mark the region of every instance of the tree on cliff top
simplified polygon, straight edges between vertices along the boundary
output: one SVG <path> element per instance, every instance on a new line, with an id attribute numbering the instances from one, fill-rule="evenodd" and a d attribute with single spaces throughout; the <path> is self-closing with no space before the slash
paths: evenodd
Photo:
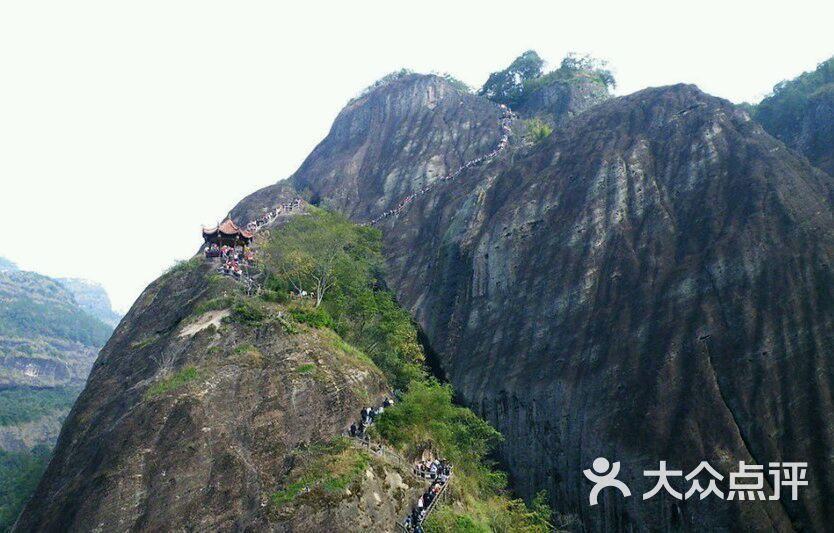
<path id="1" fill-rule="evenodd" d="M 525 81 L 540 77 L 543 71 L 544 62 L 534 50 L 528 50 L 515 59 L 506 69 L 490 74 L 489 78 L 479 92 L 479 94 L 491 100 L 511 107 L 519 102 L 523 94 Z"/>
<path id="2" fill-rule="evenodd" d="M 800 134 L 802 120 L 813 98 L 834 87 L 834 57 L 820 63 L 814 71 L 806 72 L 794 79 L 782 81 L 775 85 L 771 94 L 753 108 L 755 117 L 769 131 L 784 141 L 793 139 Z"/>
<path id="3" fill-rule="evenodd" d="M 506 69 L 491 74 L 489 78 L 478 94 L 486 97 L 493 101 L 513 107 L 517 106 L 524 102 L 529 95 L 540 88 L 558 82 L 570 82 L 574 80 L 586 80 L 602 84 L 609 88 L 616 88 L 616 81 L 606 62 L 588 55 L 569 53 L 562 61 L 559 68 L 543 74 L 544 62 L 535 51 L 529 50 L 517 58 Z"/>

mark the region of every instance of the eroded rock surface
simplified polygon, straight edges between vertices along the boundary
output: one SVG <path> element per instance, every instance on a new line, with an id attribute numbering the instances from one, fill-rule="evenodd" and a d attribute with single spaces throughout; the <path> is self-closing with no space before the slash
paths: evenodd
<path id="1" fill-rule="evenodd" d="M 730 103 L 705 95 L 692 85 L 652 89 L 599 103 L 570 119 L 550 137 L 532 146 L 515 143 L 497 159 L 475 168 L 409 205 L 402 215 L 382 223 L 391 271 L 389 282 L 416 317 L 440 363 L 464 400 L 496 425 L 507 438 L 502 450 L 516 488 L 525 496 L 545 487 L 558 511 L 580 513 L 589 528 L 721 528 L 743 523 L 754 529 L 821 529 L 834 519 L 831 450 L 834 445 L 831 360 L 834 301 L 832 293 L 832 180 L 775 140 Z M 391 138 L 403 146 L 421 146 L 426 134 L 372 102 L 399 102 L 395 90 L 421 108 L 401 107 L 414 118 L 430 113 L 419 82 L 392 88 L 349 106 L 300 171 L 306 187 L 359 221 L 393 198 L 379 176 L 399 175 L 395 191 L 406 191 L 428 179 L 411 152 L 391 149 Z M 607 497 L 600 507 L 587 507 L 588 484 L 581 472 L 599 455 L 624 462 L 624 478 L 637 493 L 650 489 L 641 472 L 663 460 L 687 470 L 707 459 L 725 475 L 740 462 L 809 461 L 810 484 L 799 502 L 736 503 Z M 431 138 L 449 138 L 496 117 L 485 102 L 483 118 L 443 122 L 449 133 L 433 132 Z M 356 160 L 385 167 L 385 172 L 359 172 L 348 162 Z M 384 126 L 369 127 L 370 121 L 345 119 L 378 115 Z"/>
<path id="2" fill-rule="evenodd" d="M 312 443 L 328 441 L 345 430 L 363 406 L 388 394 L 382 375 L 371 364 L 339 349 L 329 335 L 315 331 L 289 333 L 278 319 L 256 326 L 230 321 L 202 328 L 190 327 L 203 321 L 207 313 L 196 309 L 212 283 L 210 262 L 201 261 L 197 267 L 169 273 L 148 287 L 114 333 L 95 364 L 87 386 L 70 413 L 57 444 L 55 454 L 37 490 L 15 526 L 17 531 L 199 530 L 204 531 L 259 530 L 294 531 L 293 523 L 275 519 L 270 499 L 292 468 L 293 452 Z M 344 497 L 328 512 L 306 518 L 299 527 L 307 531 L 332 531 L 331 515 L 353 500 Z M 377 513 L 385 528 L 393 525 L 386 512 Z M 371 528 L 380 525 L 368 518 Z"/>

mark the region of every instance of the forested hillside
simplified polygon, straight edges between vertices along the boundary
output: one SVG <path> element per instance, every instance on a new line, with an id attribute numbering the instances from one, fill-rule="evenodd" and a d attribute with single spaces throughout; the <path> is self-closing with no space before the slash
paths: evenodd
<path id="1" fill-rule="evenodd" d="M 0 331 L 0 503 L 0 532 L 10 527 L 25 500 L 34 488 L 46 464 L 62 423 L 82 388 L 98 351 L 110 336 L 112 326 L 87 313 L 63 282 L 31 272 L 20 271 L 10 261 L 0 258 Z"/>

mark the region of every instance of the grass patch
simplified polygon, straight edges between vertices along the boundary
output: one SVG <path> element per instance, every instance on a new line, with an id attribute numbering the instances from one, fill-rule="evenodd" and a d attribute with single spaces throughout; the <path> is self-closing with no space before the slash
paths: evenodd
<path id="1" fill-rule="evenodd" d="M 301 375 L 312 374 L 316 372 L 316 365 L 312 363 L 304 364 L 297 367 L 295 370 L 296 373 Z"/>
<path id="2" fill-rule="evenodd" d="M 338 497 L 359 478 L 370 463 L 370 457 L 364 452 L 355 448 L 345 437 L 338 437 L 328 443 L 311 445 L 298 451 L 294 458 L 297 465 L 290 477 L 292 481 L 284 488 L 273 493 L 270 497 L 273 511 L 278 511 L 283 507 L 293 503 L 301 494 L 316 493 L 326 497 Z"/>
<path id="3" fill-rule="evenodd" d="M 242 358 L 244 362 L 245 362 L 251 366 L 258 367 L 263 367 L 263 356 L 259 349 L 253 345 L 246 343 L 248 344 L 243 344 L 235 348 L 234 353 Z"/>
<path id="4" fill-rule="evenodd" d="M 221 310 L 231 308 L 235 302 L 235 298 L 230 296 L 223 296 L 221 297 L 213 298 L 200 303 L 194 309 L 192 316 L 200 316 L 210 311 Z"/>
<path id="5" fill-rule="evenodd" d="M 291 484 L 287 488 L 273 493 L 270 499 L 273 505 L 279 507 L 294 501 L 297 496 L 307 485 L 307 481 L 303 479 Z"/>
<path id="6" fill-rule="evenodd" d="M 268 315 L 262 307 L 250 300 L 239 300 L 232 306 L 232 319 L 239 323 L 250 326 L 259 326 L 266 320 Z"/>
<path id="7" fill-rule="evenodd" d="M 358 363 L 375 366 L 373 360 L 363 352 L 337 335 L 333 335 L 331 339 L 332 347 L 336 350 L 345 354 Z"/>
<path id="8" fill-rule="evenodd" d="M 162 380 L 145 391 L 145 399 L 153 398 L 177 389 L 186 384 L 197 379 L 199 375 L 198 370 L 192 366 L 184 368 Z"/>
<path id="9" fill-rule="evenodd" d="M 551 135 L 554 128 L 540 118 L 534 118 L 524 121 L 526 128 L 526 138 L 534 143 L 539 143 Z"/>
<path id="10" fill-rule="evenodd" d="M 321 308 L 305 307 L 292 307 L 289 311 L 294 320 L 300 323 L 303 323 L 315 328 L 333 328 L 334 321 L 331 315 L 325 310 Z"/>
<path id="11" fill-rule="evenodd" d="M 158 340 L 158 335 L 151 335 L 153 336 L 146 337 L 137 341 L 132 342 L 130 345 L 131 348 L 139 350 L 143 349 L 151 345 Z"/>
<path id="12" fill-rule="evenodd" d="M 200 263 L 200 257 L 194 257 L 190 259 L 178 261 L 166 271 L 165 276 L 187 273 L 195 270 L 199 267 Z"/>

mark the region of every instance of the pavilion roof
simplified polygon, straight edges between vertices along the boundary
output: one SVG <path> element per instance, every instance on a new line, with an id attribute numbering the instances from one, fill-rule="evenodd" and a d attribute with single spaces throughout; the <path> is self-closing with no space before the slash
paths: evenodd
<path id="1" fill-rule="evenodd" d="M 239 228 L 228 216 L 224 221 L 217 225 L 209 228 L 203 227 L 202 231 L 204 236 L 214 235 L 218 233 L 225 236 L 233 237 L 238 236 L 247 239 L 252 239 L 254 235 L 251 231 Z"/>

